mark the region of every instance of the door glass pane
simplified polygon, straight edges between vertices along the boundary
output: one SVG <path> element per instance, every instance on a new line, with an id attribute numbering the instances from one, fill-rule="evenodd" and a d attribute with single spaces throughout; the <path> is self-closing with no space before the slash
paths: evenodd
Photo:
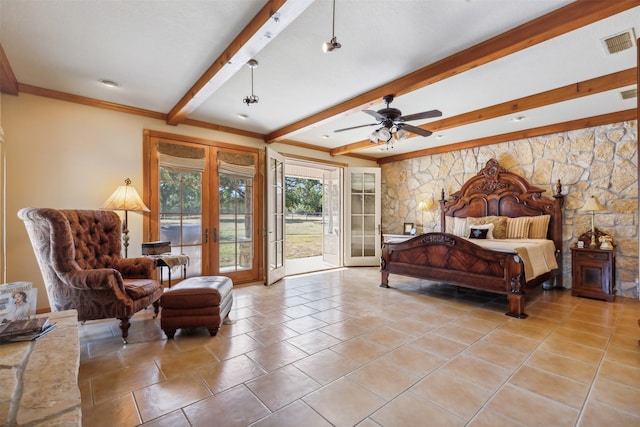
<path id="1" fill-rule="evenodd" d="M 171 253 L 176 254 L 192 254 L 198 259 L 192 259 L 187 270 L 187 276 L 196 276 L 202 274 L 201 266 L 202 242 L 202 173 L 198 171 L 192 171 L 161 166 L 160 171 L 159 193 L 160 211 L 159 215 L 160 229 L 160 240 L 171 242 Z"/>
<path id="2" fill-rule="evenodd" d="M 253 208 L 252 204 L 253 196 L 253 180 L 249 178 L 224 174 L 219 174 L 219 180 L 220 184 L 219 189 L 220 198 L 219 207 L 220 220 L 219 225 L 219 248 L 220 252 L 219 261 L 219 272 L 227 272 L 238 271 L 251 269 L 253 264 L 253 227 Z"/>

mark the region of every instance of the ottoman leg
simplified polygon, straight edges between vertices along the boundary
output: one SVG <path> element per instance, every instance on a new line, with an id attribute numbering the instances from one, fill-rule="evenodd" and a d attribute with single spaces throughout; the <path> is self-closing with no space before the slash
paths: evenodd
<path id="1" fill-rule="evenodd" d="M 168 339 L 173 339 L 176 331 L 175 329 L 172 330 L 166 329 L 164 331 Z"/>

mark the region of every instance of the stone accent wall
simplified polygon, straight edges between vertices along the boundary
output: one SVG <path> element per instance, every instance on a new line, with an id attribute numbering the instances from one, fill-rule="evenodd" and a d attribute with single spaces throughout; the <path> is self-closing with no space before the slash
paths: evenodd
<path id="1" fill-rule="evenodd" d="M 571 281 L 570 247 L 580 235 L 591 228 L 591 215 L 580 210 L 589 196 L 596 196 L 607 210 L 595 214 L 595 227 L 613 237 L 616 254 L 616 295 L 638 299 L 638 286 L 635 281 L 639 277 L 638 220 L 637 121 L 625 122 L 462 150 L 390 163 L 382 165 L 382 227 L 383 233 L 402 234 L 403 223 L 414 222 L 421 233 L 424 217 L 424 231 L 440 231 L 440 215 L 437 201 L 441 198 L 441 190 L 445 189 L 445 198 L 459 189 L 464 182 L 478 172 L 490 158 L 496 158 L 503 167 L 528 179 L 530 183 L 546 190 L 542 197 L 552 197 L 556 181 L 560 178 L 565 196 L 563 236 L 564 284 L 570 287 Z M 432 211 L 420 212 L 417 207 L 420 201 L 436 201 Z"/>

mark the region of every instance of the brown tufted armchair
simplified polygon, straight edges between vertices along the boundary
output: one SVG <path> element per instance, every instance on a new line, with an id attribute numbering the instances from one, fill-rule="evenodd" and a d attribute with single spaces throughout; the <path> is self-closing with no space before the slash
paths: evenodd
<path id="1" fill-rule="evenodd" d="M 149 258 L 121 258 L 122 227 L 120 218 L 115 212 L 99 210 L 60 210 L 45 208 L 22 208 L 17 216 L 24 221 L 42 273 L 52 311 L 77 309 L 79 321 L 113 318 L 119 318 L 123 341 L 127 343 L 130 319 L 136 312 L 153 304 L 157 316 L 159 309 L 159 299 L 164 292 L 156 278 L 154 261 Z"/>

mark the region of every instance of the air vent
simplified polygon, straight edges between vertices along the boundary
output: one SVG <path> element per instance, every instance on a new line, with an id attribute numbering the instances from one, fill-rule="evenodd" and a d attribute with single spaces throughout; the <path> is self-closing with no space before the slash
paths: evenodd
<path id="1" fill-rule="evenodd" d="M 638 97 L 637 96 L 637 89 L 628 89 L 630 90 L 621 91 L 620 94 L 622 99 L 624 100 L 634 98 Z"/>
<path id="2" fill-rule="evenodd" d="M 608 37 L 602 40 L 603 43 L 606 50 L 609 54 L 614 54 L 632 48 L 634 44 L 635 37 L 632 28 L 624 32 Z"/>

